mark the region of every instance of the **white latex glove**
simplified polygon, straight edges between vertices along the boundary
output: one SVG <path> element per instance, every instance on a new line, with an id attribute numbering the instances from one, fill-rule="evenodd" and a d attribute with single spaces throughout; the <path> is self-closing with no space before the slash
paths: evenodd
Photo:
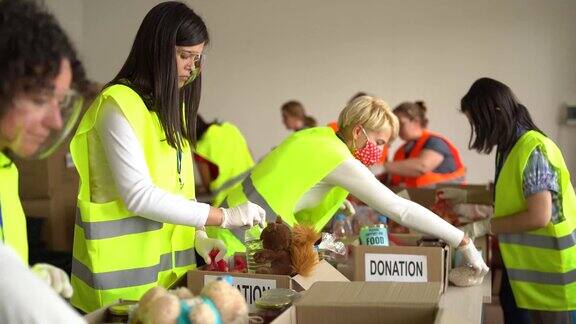
<path id="1" fill-rule="evenodd" d="M 449 201 L 454 205 L 464 203 L 466 203 L 467 199 L 467 191 L 463 189 L 447 187 L 448 188 L 442 188 L 437 190 L 438 197 Z"/>
<path id="2" fill-rule="evenodd" d="M 60 295 L 65 298 L 70 298 L 73 293 L 73 289 L 70 283 L 68 275 L 62 270 L 49 264 L 39 263 L 34 265 L 31 269 L 33 273 L 34 273 L 51 287 L 54 291 Z"/>
<path id="3" fill-rule="evenodd" d="M 491 227 L 490 223 L 491 219 L 487 218 L 482 220 L 471 223 L 468 224 L 459 228 L 460 229 L 466 233 L 466 235 L 472 239 L 488 234 L 491 234 Z"/>
<path id="4" fill-rule="evenodd" d="M 459 247 L 457 251 L 460 251 L 464 259 L 464 262 L 472 268 L 478 276 L 483 276 L 490 270 L 484 261 L 480 252 L 478 251 L 473 242 L 472 239 L 469 239 L 469 242 L 463 246 Z"/>
<path id="5" fill-rule="evenodd" d="M 236 228 L 246 226 L 251 227 L 257 224 L 262 225 L 266 217 L 266 213 L 264 209 L 257 205 L 249 201 L 242 204 L 228 209 L 222 208 L 221 209 L 223 212 L 223 219 L 220 227 L 225 228 Z"/>
<path id="6" fill-rule="evenodd" d="M 340 208 L 341 211 L 348 216 L 351 216 L 355 214 L 356 213 L 355 209 L 353 205 L 350 201 L 346 199 Z"/>
<path id="7" fill-rule="evenodd" d="M 210 264 L 211 260 L 208 254 L 214 249 L 219 251 L 215 258 L 215 262 L 222 260 L 226 254 L 227 250 L 226 246 L 222 240 L 209 238 L 205 231 L 197 229 L 195 237 L 195 248 L 199 255 L 205 260 L 206 264 Z"/>

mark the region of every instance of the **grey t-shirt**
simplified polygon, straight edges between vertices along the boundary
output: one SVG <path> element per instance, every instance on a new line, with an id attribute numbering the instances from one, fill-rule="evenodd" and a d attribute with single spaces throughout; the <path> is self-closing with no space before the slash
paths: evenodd
<path id="1" fill-rule="evenodd" d="M 441 173 L 439 174 L 451 173 L 457 170 L 456 163 L 448 145 L 444 140 L 437 136 L 431 135 L 430 137 L 424 145 L 423 149 L 427 149 L 432 150 L 440 154 L 444 157 L 443 161 L 437 168 L 432 171 L 435 173 Z M 416 142 L 416 140 L 407 143 L 405 147 L 406 156 L 408 157 Z"/>

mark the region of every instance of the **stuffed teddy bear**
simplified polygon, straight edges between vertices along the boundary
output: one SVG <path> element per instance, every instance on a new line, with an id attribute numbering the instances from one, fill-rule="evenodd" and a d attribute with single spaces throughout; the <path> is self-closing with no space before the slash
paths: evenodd
<path id="1" fill-rule="evenodd" d="M 259 273 L 268 273 L 280 275 L 286 275 L 301 274 L 305 276 L 309 274 L 312 269 L 318 262 L 318 255 L 314 248 L 314 243 L 318 240 L 320 236 L 311 226 L 301 225 L 297 225 L 292 229 L 282 222 L 282 218 L 278 217 L 274 223 L 269 224 L 262 232 L 260 237 L 263 245 L 263 249 L 255 253 L 254 258 L 256 262 L 264 264 L 270 263 L 270 267 L 259 267 L 256 272 Z"/>
<path id="2" fill-rule="evenodd" d="M 282 275 L 291 275 L 293 272 L 291 261 L 290 249 L 292 238 L 292 233 L 289 227 L 283 223 L 281 218 L 277 217 L 275 223 L 269 223 L 260 236 L 262 243 L 263 249 L 254 253 L 254 260 L 259 264 L 265 264 L 269 263 L 271 267 L 262 266 L 255 271 L 258 273 Z"/>
<path id="3" fill-rule="evenodd" d="M 228 283 L 231 277 L 210 282 L 202 290 L 199 296 L 194 296 L 187 288 L 182 288 L 172 291 L 168 291 L 161 287 L 154 287 L 143 295 L 132 317 L 131 324 L 172 324 L 189 323 L 198 324 L 221 323 L 241 324 L 248 323 L 248 307 L 244 298 L 239 291 Z"/>

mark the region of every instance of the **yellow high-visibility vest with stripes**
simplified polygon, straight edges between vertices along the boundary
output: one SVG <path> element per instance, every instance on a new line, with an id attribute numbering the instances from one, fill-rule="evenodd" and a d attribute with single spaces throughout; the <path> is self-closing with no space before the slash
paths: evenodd
<path id="1" fill-rule="evenodd" d="M 21 258 L 24 263 L 28 266 L 28 249 L 26 220 L 18 194 L 19 193 L 18 182 L 18 171 L 16 165 L 2 152 L 0 152 L 0 241 L 14 249 Z"/>
<path id="2" fill-rule="evenodd" d="M 102 150 L 101 145 L 90 136 L 102 105 L 106 100 L 114 100 L 131 126 L 141 145 L 151 177 L 155 185 L 167 191 L 190 199 L 194 199 L 194 181 L 191 151 L 187 143 L 181 154 L 167 143 L 165 134 L 156 113 L 148 110 L 140 96 L 128 86 L 114 85 L 105 89 L 95 100 L 83 117 L 70 146 L 72 156 L 80 177 L 80 185 L 78 197 L 78 214 L 75 222 L 72 273 L 71 281 L 75 292 L 71 300 L 74 306 L 84 311 L 89 312 L 121 299 L 138 300 L 150 288 L 158 285 L 166 287 L 187 271 L 195 267 L 194 228 L 185 226 L 157 222 L 132 214 L 121 199 L 103 203 L 92 202 L 90 192 L 90 172 L 110 172 L 99 165 L 89 166 L 89 150 Z M 181 159 L 180 181 L 177 167 L 179 154 Z"/>
<path id="3" fill-rule="evenodd" d="M 296 132 L 291 135 L 261 160 L 253 169 L 241 185 L 231 190 L 226 199 L 226 206 L 233 207 L 248 200 L 265 208 L 267 222 L 274 222 L 278 215 L 290 226 L 297 224 L 308 224 L 313 226 L 317 231 L 321 231 L 342 204 L 349 192 L 340 187 L 335 187 L 329 191 L 317 206 L 295 212 L 295 207 L 304 194 L 317 184 L 346 159 L 353 157 L 349 149 L 336 135 L 330 127 L 317 127 Z M 238 242 L 243 242 L 245 232 L 241 229 L 235 229 L 231 231 Z M 239 243 L 233 246 L 244 246 Z"/>
<path id="4" fill-rule="evenodd" d="M 506 158 L 496 184 L 495 207 L 494 218 L 506 217 L 527 210 L 526 201 L 523 194 L 523 172 L 534 149 L 538 148 L 543 152 L 558 175 L 560 186 L 559 196 L 562 202 L 563 219 L 557 223 L 549 222 L 547 226 L 537 230 L 515 234 L 502 234 L 498 236 L 501 251 L 516 302 L 519 308 L 550 311 L 559 311 L 576 310 L 576 196 L 571 182 L 569 173 L 560 150 L 554 142 L 537 131 L 529 131 L 520 138 Z"/>
<path id="5" fill-rule="evenodd" d="M 249 173 L 250 169 L 254 166 L 254 162 L 245 139 L 239 129 L 231 123 L 226 122 L 221 124 L 211 124 L 204 134 L 199 140 L 195 148 L 195 152 L 218 167 L 218 177 L 210 183 L 210 187 L 213 197 L 212 204 L 219 207 L 229 192 L 240 185 Z M 240 252 L 245 250 L 244 245 L 239 241 L 235 237 L 230 231 L 214 226 L 210 226 L 205 228 L 208 236 L 214 238 L 222 240 L 227 246 L 227 255 L 232 255 L 236 252 Z"/>

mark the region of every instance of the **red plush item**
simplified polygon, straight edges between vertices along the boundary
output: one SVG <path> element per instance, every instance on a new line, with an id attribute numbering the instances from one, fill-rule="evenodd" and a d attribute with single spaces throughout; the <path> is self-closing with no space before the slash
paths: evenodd
<path id="1" fill-rule="evenodd" d="M 215 263 L 215 259 L 219 251 L 215 249 L 213 249 L 209 254 L 209 255 L 211 262 L 208 266 L 207 270 L 210 271 L 214 271 L 227 272 L 229 271 L 229 267 L 226 261 L 225 260 L 221 260 Z"/>
<path id="2" fill-rule="evenodd" d="M 240 255 L 235 255 L 234 258 L 234 271 L 239 272 L 246 272 L 247 268 L 247 266 L 246 261 L 244 257 Z"/>

